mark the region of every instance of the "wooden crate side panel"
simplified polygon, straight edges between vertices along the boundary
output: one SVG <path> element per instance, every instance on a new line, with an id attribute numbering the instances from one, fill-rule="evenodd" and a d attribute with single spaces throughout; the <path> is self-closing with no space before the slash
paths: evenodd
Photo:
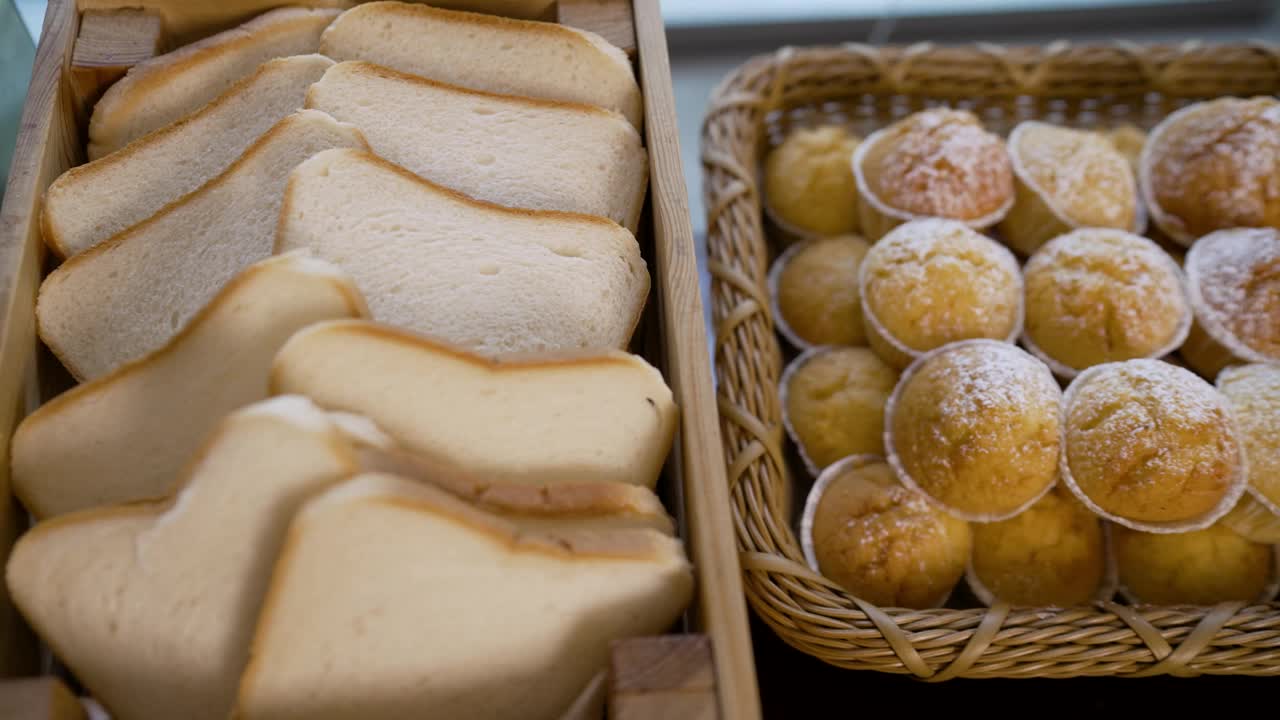
<path id="1" fill-rule="evenodd" d="M 760 717 L 759 699 L 740 572 L 730 512 L 730 501 L 720 445 L 716 404 L 710 369 L 693 237 L 680 156 L 674 97 L 664 27 L 658 0 L 636 0 L 635 19 L 640 65 L 640 79 L 646 102 L 645 124 L 652 178 L 651 199 L 662 320 L 665 326 L 668 380 L 682 408 L 679 438 L 690 549 L 699 576 L 696 626 L 711 636 L 723 717 L 744 720 Z"/>
<path id="2" fill-rule="evenodd" d="M 13 541 L 26 521 L 10 492 L 9 442 L 16 423 L 37 398 L 34 304 L 44 254 L 37 223 L 42 193 L 55 177 L 81 159 L 76 106 L 64 74 L 70 62 L 77 21 L 73 0 L 52 0 L 47 9 L 42 37 L 36 56 L 0 218 L 0 437 L 7 439 L 0 447 L 0 564 L 6 563 Z M 36 646 L 8 600 L 7 593 L 0 586 L 0 676 L 33 672 L 36 665 Z"/>

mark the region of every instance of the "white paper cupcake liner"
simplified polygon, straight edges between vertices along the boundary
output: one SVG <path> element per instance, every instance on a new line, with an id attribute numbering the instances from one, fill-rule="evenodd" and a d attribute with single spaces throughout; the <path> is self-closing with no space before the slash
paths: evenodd
<path id="1" fill-rule="evenodd" d="M 923 219 L 931 216 L 920 215 L 895 208 L 883 202 L 873 192 L 862 168 L 863 162 L 869 150 L 878 142 L 882 141 L 889 127 L 874 132 L 859 144 L 852 157 L 854 176 L 859 195 L 859 218 L 861 222 L 863 235 L 873 243 L 896 226 L 912 220 Z M 984 216 L 969 220 L 952 218 L 978 231 L 986 230 L 999 222 L 1012 208 L 1014 200 L 1012 192 L 1009 198 L 996 210 Z"/>
<path id="2" fill-rule="evenodd" d="M 782 413 L 783 425 L 787 435 L 795 446 L 805 468 L 811 478 L 817 478 L 822 471 L 811 458 L 806 449 L 805 444 L 791 422 L 788 407 L 789 389 L 790 383 L 795 374 L 803 365 L 819 355 L 839 349 L 839 346 L 814 346 L 805 351 L 790 362 L 783 371 L 779 384 L 779 397 Z"/>
<path id="3" fill-rule="evenodd" d="M 883 324 L 867 301 L 868 265 L 865 258 L 859 268 L 858 281 L 859 300 L 869 345 L 889 364 L 897 368 L 905 368 L 929 352 L 910 348 L 897 339 Z M 999 260 L 1015 279 L 1017 304 L 1013 326 L 1003 342 L 1014 345 L 1023 332 L 1025 317 L 1025 289 L 1023 275 L 1016 256 L 1005 246 L 991 239 L 992 246 L 997 249 Z"/>
<path id="4" fill-rule="evenodd" d="M 936 356 L 959 347 L 982 344 L 990 344 L 1013 348 L 1019 352 L 1026 352 L 997 340 L 983 339 L 975 339 L 951 343 L 930 351 L 920 356 L 903 372 L 886 404 L 884 442 L 888 462 L 894 470 L 900 482 L 919 493 L 931 504 L 954 517 L 971 522 L 984 523 L 1009 519 L 1025 511 L 1037 502 L 1056 485 L 1056 480 L 1049 483 L 1032 497 L 1012 510 L 1001 513 L 976 513 L 954 508 L 935 498 L 921 487 L 905 468 L 897 451 L 893 435 L 893 419 L 898 401 L 904 388 L 912 377 L 926 364 Z M 1041 364 L 1047 379 L 1057 388 L 1057 383 L 1049 369 Z M 1061 403 L 1059 409 L 1059 424 L 1065 423 Z M 1059 442 L 1059 457 L 1064 453 L 1061 436 Z"/>
<path id="5" fill-rule="evenodd" d="M 1169 355 L 1181 347 L 1189 335 L 1194 318 L 1194 314 L 1187 276 L 1179 264 L 1157 244 L 1145 237 L 1137 236 L 1159 253 L 1178 280 L 1178 285 L 1184 301 L 1184 311 L 1169 341 L 1149 354 L 1136 359 L 1158 359 Z M 1082 371 L 1068 366 L 1054 359 L 1039 347 L 1026 331 L 1024 325 L 1020 340 L 1022 345 L 1030 352 L 1049 366 L 1054 375 L 1064 380 L 1072 380 Z M 1071 238 L 1075 233 L 1088 229 L 1082 229 L 1060 236 L 1045 244 L 1042 249 L 1065 238 Z"/>
<path id="6" fill-rule="evenodd" d="M 1099 516 L 1122 526 L 1139 531 L 1163 534 L 1178 533 L 1204 529 L 1220 519 L 1233 507 L 1247 488 L 1247 464 L 1242 445 L 1237 439 L 1239 462 L 1236 474 L 1231 480 L 1227 491 L 1217 505 L 1199 517 L 1184 521 L 1162 522 L 1146 522 L 1129 519 L 1106 511 L 1095 502 L 1080 488 L 1071 472 L 1068 459 L 1067 442 L 1068 427 L 1066 419 L 1070 414 L 1070 408 L 1079 389 L 1089 382 L 1090 377 L 1121 363 L 1105 363 L 1088 368 L 1081 372 L 1064 391 L 1062 406 L 1062 452 L 1059 459 L 1060 479 L 1078 500 Z M 1222 409 L 1230 415 L 1231 409 L 1224 401 Z"/>
<path id="7" fill-rule="evenodd" d="M 1220 314 L 1211 310 L 1204 298 L 1201 285 L 1201 254 L 1208 245 L 1203 243 L 1196 243 L 1188 252 L 1184 262 L 1188 293 L 1195 320 L 1208 338 L 1217 344 L 1231 358 L 1223 358 L 1224 364 L 1249 363 L 1276 363 L 1278 359 L 1269 357 L 1251 348 L 1236 337 L 1220 320 Z M 1199 348 L 1196 352 L 1204 354 L 1213 354 L 1215 348 Z M 1207 238 L 1216 233 L 1211 233 Z"/>
<path id="8" fill-rule="evenodd" d="M 779 334 L 794 348 L 803 352 L 817 347 L 800 337 L 789 324 L 781 310 L 778 289 L 781 275 L 786 266 L 797 254 L 810 245 L 813 239 L 806 239 L 790 245 L 774 260 L 767 277 L 767 286 L 774 325 Z"/>
<path id="9" fill-rule="evenodd" d="M 1119 586 L 1118 569 L 1113 550 L 1110 526 L 1106 521 L 1099 518 L 1103 539 L 1104 567 L 1103 574 L 1098 587 L 1091 599 L 1094 602 L 1103 602 L 1111 600 L 1115 595 Z M 989 607 L 997 602 L 995 595 L 980 579 L 974 569 L 971 556 L 966 568 L 965 579 L 971 590 L 980 602 Z"/>
<path id="10" fill-rule="evenodd" d="M 813 571 L 822 574 L 817 560 L 813 537 L 813 526 L 817 508 L 823 495 L 834 480 L 848 470 L 885 462 L 885 458 L 872 454 L 859 454 L 845 457 L 828 466 L 818 477 L 808 494 L 800 521 L 799 536 L 803 554 L 808 565 Z M 944 607 L 954 592 L 954 586 L 940 601 L 931 607 L 936 608 Z"/>
<path id="11" fill-rule="evenodd" d="M 1192 104 L 1169 115 L 1149 133 L 1139 158 L 1138 169 L 1139 194 L 1151 221 L 1168 237 L 1175 242 L 1186 247 L 1191 247 L 1197 238 L 1184 228 L 1180 220 L 1165 212 L 1156 201 L 1151 181 L 1151 174 L 1153 162 L 1153 150 L 1162 140 L 1165 133 L 1182 118 L 1199 109 L 1198 105 Z"/>

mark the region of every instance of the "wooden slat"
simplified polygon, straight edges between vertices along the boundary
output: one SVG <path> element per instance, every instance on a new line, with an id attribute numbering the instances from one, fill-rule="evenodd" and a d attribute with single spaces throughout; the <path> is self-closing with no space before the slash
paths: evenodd
<path id="1" fill-rule="evenodd" d="M 716 693 L 716 682 L 710 642 L 705 635 L 670 635 L 657 637 L 633 638 L 614 643 L 611 648 L 609 702 L 609 720 L 648 720 L 654 718 L 666 720 L 715 720 L 719 717 Z"/>
<path id="2" fill-rule="evenodd" d="M 658 0 L 635 0 L 635 18 L 641 82 L 646 101 L 645 131 L 653 180 L 651 190 L 660 310 L 666 330 L 667 378 L 681 404 L 682 421 L 676 446 L 680 449 L 689 544 L 699 579 L 696 623 L 710 637 L 716 670 L 720 709 L 726 719 L 754 720 L 761 715 L 740 570 L 736 552 L 727 484 L 720 437 L 693 238 L 679 147 L 679 136 L 663 20 Z"/>
<path id="3" fill-rule="evenodd" d="M 558 21 L 562 24 L 572 27 L 593 32 L 622 49 L 629 56 L 634 56 L 637 50 L 636 37 L 632 8 L 630 0 L 558 0 Z"/>
<path id="4" fill-rule="evenodd" d="M 22 523 L 10 491 L 8 441 L 36 385 L 34 305 L 43 256 L 37 222 L 40 196 L 54 178 L 82 158 L 76 122 L 77 112 L 67 83 L 62 83 L 62 71 L 69 63 L 78 20 L 72 0 L 51 0 L 46 11 L 43 33 L 37 52 L 0 216 L 0 439 L 0 502 L 0 564 L 6 563 L 13 537 Z M 34 672 L 37 661 L 35 645 L 0 587 L 0 676 Z"/>
<path id="5" fill-rule="evenodd" d="M 125 74 L 129 68 L 162 52 L 164 40 L 163 20 L 158 13 L 134 9 L 112 11 L 86 11 L 82 16 L 77 37 L 74 44 L 70 79 L 79 101 L 87 104 L 95 102 L 106 88 Z"/>
<path id="6" fill-rule="evenodd" d="M 79 701 L 57 677 L 44 676 L 0 681 L 0 718 L 7 720 L 86 720 L 87 714 Z"/>

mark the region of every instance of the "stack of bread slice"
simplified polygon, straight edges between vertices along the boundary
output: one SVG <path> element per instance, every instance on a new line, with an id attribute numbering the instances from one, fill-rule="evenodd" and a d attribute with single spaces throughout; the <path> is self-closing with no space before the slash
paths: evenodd
<path id="1" fill-rule="evenodd" d="M 39 522 L 17 544 L 5 572 L 15 603 L 62 662 L 115 718 L 557 718 L 597 693 L 610 641 L 669 630 L 691 598 L 692 572 L 672 520 L 654 491 L 678 424 L 676 404 L 660 372 L 628 350 L 650 290 L 649 273 L 634 235 L 648 182 L 640 93 L 626 55 L 591 33 L 555 25 L 392 2 L 371 2 L 346 10 L 282 7 L 138 65 L 105 93 L 90 119 L 90 160 L 50 185 L 40 220 L 45 242 L 64 262 L 43 281 L 37 300 L 37 332 L 80 384 L 29 415 L 14 434 L 11 456 L 14 489 Z"/>

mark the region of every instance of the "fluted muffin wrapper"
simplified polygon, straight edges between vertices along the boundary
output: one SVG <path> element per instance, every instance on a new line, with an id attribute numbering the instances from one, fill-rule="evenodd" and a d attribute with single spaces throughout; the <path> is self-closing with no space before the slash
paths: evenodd
<path id="1" fill-rule="evenodd" d="M 1235 507 L 1221 520 L 1222 524 L 1235 533 L 1251 541 L 1266 544 L 1280 543 L 1280 514 L 1273 509 L 1273 505 L 1256 489 L 1250 486 Z"/>
<path id="2" fill-rule="evenodd" d="M 1247 463 L 1242 444 L 1237 440 L 1239 460 L 1236 472 L 1223 496 L 1215 507 L 1197 517 L 1187 520 L 1167 522 L 1151 522 L 1132 520 L 1104 510 L 1081 489 L 1071 472 L 1068 460 L 1068 422 L 1069 412 L 1078 390 L 1088 382 L 1090 377 L 1117 363 L 1105 363 L 1088 368 L 1081 372 L 1064 391 L 1062 405 L 1063 410 L 1061 453 L 1059 460 L 1059 477 L 1076 498 L 1097 515 L 1122 526 L 1144 532 L 1163 534 L 1179 533 L 1203 529 L 1218 521 L 1237 503 L 1247 488 Z M 1230 408 L 1224 404 L 1224 409 L 1230 414 Z"/>
<path id="3" fill-rule="evenodd" d="M 886 461 L 883 457 L 872 454 L 858 454 L 845 457 L 833 463 L 819 474 L 808 494 L 800 521 L 799 536 L 804 557 L 808 566 L 815 572 L 822 574 L 817 560 L 813 536 L 813 526 L 817 508 L 823 495 L 833 481 L 846 471 Z M 954 586 L 931 608 L 940 608 L 945 606 L 954 592 Z"/>
<path id="4" fill-rule="evenodd" d="M 916 350 L 907 346 L 895 337 L 883 324 L 867 300 L 868 264 L 864 261 L 859 268 L 858 279 L 859 302 L 868 344 L 881 359 L 896 369 L 903 370 L 929 353 L 947 345 L 925 351 Z M 1009 333 L 1003 340 L 994 338 L 972 338 L 976 340 L 985 339 L 1014 344 L 1023 333 L 1025 318 L 1025 287 L 1021 267 L 1012 252 L 1005 246 L 995 243 L 1000 258 L 1015 279 L 1017 303 L 1014 322 Z"/>
<path id="5" fill-rule="evenodd" d="M 899 225 L 912 220 L 923 219 L 932 216 L 920 215 L 892 207 L 883 201 L 871 190 L 862 168 L 863 162 L 868 152 L 875 144 L 884 140 L 887 128 L 882 128 L 869 136 L 859 144 L 852 157 L 853 172 L 859 196 L 858 215 L 863 236 L 873 243 Z M 950 218 L 961 222 L 978 231 L 982 231 L 992 227 L 1005 217 L 1014 204 L 1014 197 L 1012 192 L 1007 201 L 990 214 L 975 219 Z"/>
<path id="6" fill-rule="evenodd" d="M 1027 501 L 1010 511 L 1001 513 L 977 513 L 954 508 L 939 500 L 923 489 L 907 471 L 897 451 L 894 439 L 892 418 L 903 389 L 920 368 L 941 352 L 965 345 L 992 343 L 1007 344 L 997 340 L 985 339 L 974 339 L 950 343 L 925 353 L 916 359 L 901 375 L 886 404 L 884 440 L 887 461 L 893 469 L 900 482 L 923 496 L 933 506 L 957 518 L 971 522 L 982 523 L 995 522 L 1011 518 L 1027 510 L 1046 495 L 1056 484 L 1056 480 L 1048 484 Z M 1064 423 L 1060 405 L 1059 414 L 1060 426 Z M 1051 382 L 1056 383 L 1049 370 L 1045 368 Z M 1060 438 L 1059 453 L 1061 458 L 1063 446 Z"/>
<path id="7" fill-rule="evenodd" d="M 1027 257 L 1055 237 L 1083 227 L 1081 223 L 1075 221 L 1059 210 L 1041 188 L 1037 186 L 1022 160 L 1021 153 L 1017 152 L 1019 138 L 1030 124 L 1024 121 L 1014 128 L 1007 141 L 1015 186 L 1014 203 L 1009 212 L 999 223 L 1000 234 L 1005 243 Z M 1130 227 L 1120 229 L 1140 235 L 1145 231 L 1147 223 L 1146 210 L 1134 177 L 1134 221 Z"/>
<path id="8" fill-rule="evenodd" d="M 1280 592 L 1280 545 L 1272 545 L 1272 579 L 1259 595 L 1251 602 L 1260 603 L 1268 603 L 1276 599 Z M 1130 605 L 1142 605 L 1147 604 L 1133 593 L 1124 583 L 1117 583 L 1116 592 Z"/>
<path id="9" fill-rule="evenodd" d="M 790 383 L 794 375 L 803 365 L 821 354 L 839 349 L 839 346 L 812 346 L 794 359 L 787 365 L 781 376 L 779 384 L 779 401 L 781 405 L 783 425 L 787 435 L 796 447 L 800 458 L 811 478 L 817 478 L 823 471 L 811 458 L 801 437 L 791 422 L 788 401 Z"/>
<path id="10" fill-rule="evenodd" d="M 1158 359 L 1166 357 L 1184 346 L 1195 322 L 1188 279 L 1181 266 L 1166 252 L 1157 246 L 1169 267 L 1178 279 L 1178 284 L 1184 300 L 1184 312 L 1168 342 L 1147 355 L 1128 359 Z M 1045 363 L 1057 377 L 1069 381 L 1073 379 L 1082 371 L 1066 365 L 1053 358 L 1037 345 L 1026 330 L 1024 324 L 1020 339 L 1022 345 L 1030 352 Z"/>
<path id="11" fill-rule="evenodd" d="M 813 240 L 806 239 L 789 245 L 774 261 L 767 276 L 767 287 L 769 295 L 771 313 L 775 328 L 791 346 L 803 352 L 812 349 L 816 346 L 800 337 L 789 324 L 781 309 L 779 298 L 779 287 L 781 275 L 788 263 Z"/>
<path id="12" fill-rule="evenodd" d="M 1109 523 L 1099 518 L 1103 536 L 1104 570 L 1098 586 L 1091 599 L 1095 602 L 1103 602 L 1111 600 L 1116 593 L 1119 585 L 1118 568 L 1112 548 L 1112 537 Z M 978 600 L 988 607 L 994 605 L 998 600 L 993 593 L 979 578 L 974 568 L 971 554 L 966 568 L 965 579 L 970 589 Z"/>

